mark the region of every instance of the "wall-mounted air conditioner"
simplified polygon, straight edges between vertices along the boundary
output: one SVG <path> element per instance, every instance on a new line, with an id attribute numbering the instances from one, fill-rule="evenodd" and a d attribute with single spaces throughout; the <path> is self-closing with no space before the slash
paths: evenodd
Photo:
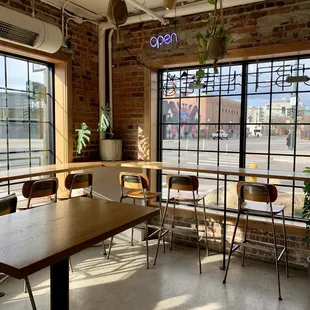
<path id="1" fill-rule="evenodd" d="M 58 51 L 62 44 L 63 40 L 62 33 L 58 27 L 29 16 L 4 7 L 0 5 L 0 40 L 6 41 L 12 43 L 25 46 L 31 48 L 50 53 L 54 53 Z"/>

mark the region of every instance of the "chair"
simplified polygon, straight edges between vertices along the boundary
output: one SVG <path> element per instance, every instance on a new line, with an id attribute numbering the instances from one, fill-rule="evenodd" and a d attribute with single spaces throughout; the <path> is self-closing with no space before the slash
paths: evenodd
<path id="1" fill-rule="evenodd" d="M 242 266 L 244 266 L 245 252 L 246 247 L 251 247 L 262 248 L 258 245 L 273 246 L 272 252 L 274 250 L 276 270 L 278 285 L 279 300 L 282 300 L 281 293 L 279 269 L 279 261 L 285 252 L 286 275 L 288 278 L 288 269 L 287 244 L 284 212 L 285 207 L 281 205 L 274 205 L 273 202 L 276 201 L 278 194 L 277 189 L 273 184 L 269 184 L 242 182 L 238 182 L 237 186 L 238 202 L 238 213 L 231 244 L 227 266 L 223 283 L 226 283 L 227 276 L 232 253 L 240 247 L 243 247 L 242 260 Z M 247 238 L 248 220 L 249 213 L 252 213 L 268 215 L 271 217 L 274 242 L 272 243 L 254 241 Z M 284 242 L 284 246 L 277 244 L 277 240 L 274 221 L 275 215 L 282 213 Z M 244 240 L 240 242 L 235 242 L 235 237 L 241 213 L 246 214 L 246 219 L 244 236 Z M 278 256 L 278 248 L 282 249 Z"/>
<path id="2" fill-rule="evenodd" d="M 168 189 L 168 194 L 167 201 L 164 213 L 162 220 L 160 231 L 160 235 L 158 239 L 158 243 L 155 255 L 154 264 L 155 265 L 157 259 L 160 241 L 160 238 L 166 234 L 169 230 L 171 232 L 170 245 L 170 250 L 172 249 L 173 235 L 174 232 L 187 235 L 190 233 L 193 237 L 196 237 L 198 250 L 199 268 L 200 273 L 202 273 L 200 251 L 200 242 L 205 236 L 206 249 L 207 256 L 208 254 L 207 226 L 205 201 L 204 201 L 205 193 L 200 194 L 198 193 L 199 183 L 197 176 L 173 175 L 167 175 L 166 181 Z M 195 228 L 185 227 L 175 227 L 175 215 L 176 201 L 193 203 L 194 209 L 195 224 Z M 197 210 L 198 204 L 201 200 L 203 201 L 204 219 L 204 233 L 200 238 L 199 234 L 199 230 Z M 170 228 L 166 227 L 165 226 L 166 217 L 167 213 L 168 205 L 173 200 L 173 216 L 172 223 Z M 171 190 L 177 191 L 171 194 Z M 163 232 L 164 228 L 167 231 Z"/>
<path id="3" fill-rule="evenodd" d="M 76 197 L 88 197 L 93 198 L 92 192 L 93 186 L 93 175 L 90 173 L 75 173 L 71 174 L 68 174 L 65 180 L 65 188 L 70 192 L 58 197 L 59 200 L 63 200 L 70 199 Z M 89 194 L 84 194 L 77 196 L 72 197 L 72 194 L 73 190 L 79 189 L 83 189 L 85 188 L 89 188 Z"/>
<path id="4" fill-rule="evenodd" d="M 14 213 L 16 212 L 17 204 L 17 198 L 15 194 L 11 194 L 11 195 L 1 198 L 0 199 L 0 216 L 1 216 L 9 214 Z M 34 299 L 31 288 L 30 286 L 28 277 L 26 277 L 25 280 L 25 284 L 27 285 L 28 291 L 29 296 L 33 310 L 36 310 L 36 307 Z M 2 296 L 5 294 L 1 294 Z M 6 279 L 8 276 L 5 278 Z"/>
<path id="5" fill-rule="evenodd" d="M 50 203 L 57 202 L 58 179 L 55 177 L 50 178 L 37 180 L 32 180 L 26 181 L 23 185 L 22 189 L 22 193 L 25 198 L 29 198 L 26 206 L 19 206 L 18 208 L 19 210 L 23 210 L 40 206 L 45 204 L 47 203 L 41 203 L 38 205 L 31 205 L 31 200 L 35 198 L 38 198 L 49 197 L 50 201 L 47 202 Z M 51 196 L 55 196 L 52 199 Z"/>
<path id="6" fill-rule="evenodd" d="M 121 195 L 120 202 L 127 198 L 133 199 L 133 203 L 135 204 L 136 200 L 142 200 L 147 207 L 147 201 L 150 199 L 157 198 L 158 196 L 159 201 L 160 213 L 161 215 L 161 193 L 148 191 L 149 184 L 149 180 L 146 174 L 134 174 L 126 172 L 121 172 L 119 177 L 121 188 Z M 140 226 L 136 226 L 132 228 L 131 235 L 131 245 L 133 245 L 133 239 L 134 229 L 147 229 L 147 224 L 146 227 Z M 110 242 L 108 255 L 106 259 L 109 259 L 111 252 L 114 237 L 112 237 Z M 156 234 L 160 229 L 156 226 L 152 225 L 148 225 L 149 227 L 157 229 L 148 237 L 151 237 Z M 148 257 L 147 260 L 148 263 Z"/>

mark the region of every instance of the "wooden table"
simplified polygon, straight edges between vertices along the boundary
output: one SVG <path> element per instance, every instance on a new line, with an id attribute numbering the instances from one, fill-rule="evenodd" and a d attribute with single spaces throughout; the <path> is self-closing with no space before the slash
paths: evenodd
<path id="1" fill-rule="evenodd" d="M 76 198 L 70 200 L 58 202 L 54 204 L 40 207 L 0 217 L 0 271 L 18 279 L 24 279 L 29 275 L 49 266 L 51 275 L 51 310 L 69 310 L 69 273 L 68 258 L 72 255 L 143 222 L 147 222 L 155 215 L 159 214 L 159 209 L 122 203 L 85 198 Z"/>

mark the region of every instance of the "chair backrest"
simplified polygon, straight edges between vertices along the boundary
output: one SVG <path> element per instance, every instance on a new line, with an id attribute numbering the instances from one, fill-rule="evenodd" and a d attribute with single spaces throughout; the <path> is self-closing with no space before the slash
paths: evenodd
<path id="1" fill-rule="evenodd" d="M 199 182 L 197 177 L 196 176 L 176 175 L 167 175 L 166 182 L 168 189 L 170 189 L 182 191 L 197 191 L 199 186 Z"/>
<path id="2" fill-rule="evenodd" d="M 17 198 L 15 194 L 14 193 L 12 194 L 2 198 L 0 198 L 0 216 L 16 212 L 17 202 Z"/>
<path id="3" fill-rule="evenodd" d="M 242 201 L 247 200 L 258 202 L 260 202 L 273 203 L 277 198 L 278 194 L 277 189 L 274 185 L 270 184 L 259 183 L 245 182 L 241 181 L 237 183 L 237 194 L 238 196 Z"/>
<path id="4" fill-rule="evenodd" d="M 25 198 L 28 198 L 28 203 L 27 208 L 29 208 L 31 199 L 34 198 L 38 198 L 55 195 L 54 201 L 56 202 L 57 200 L 58 180 L 55 176 L 51 178 L 38 180 L 30 180 L 25 182 L 22 189 L 22 193 Z"/>
<path id="5" fill-rule="evenodd" d="M 80 189 L 90 187 L 90 196 L 92 196 L 93 174 L 92 176 L 92 173 L 74 173 L 67 175 L 67 176 L 65 180 L 65 187 L 70 191 L 69 198 L 71 198 L 72 192 L 72 190 L 76 189 Z"/>
<path id="6" fill-rule="evenodd" d="M 148 188 L 149 186 L 149 180 L 146 174 L 136 174 L 125 172 L 121 172 L 119 178 L 121 187 L 123 188 L 130 189 L 137 189 L 144 190 Z"/>

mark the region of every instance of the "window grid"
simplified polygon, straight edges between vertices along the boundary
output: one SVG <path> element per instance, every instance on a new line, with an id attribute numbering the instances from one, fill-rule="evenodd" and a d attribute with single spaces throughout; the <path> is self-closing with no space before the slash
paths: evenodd
<path id="1" fill-rule="evenodd" d="M 304 108 L 300 105 L 300 100 L 310 93 L 310 86 L 306 82 L 300 90 L 300 82 L 293 86 L 287 85 L 286 77 L 290 75 L 310 75 L 310 58 L 306 56 L 264 60 L 259 62 L 249 61 L 240 63 L 226 64 L 219 65 L 219 79 L 212 73 L 213 69 L 209 66 L 203 66 L 205 73 L 204 82 L 210 80 L 214 91 L 210 91 L 208 83 L 206 89 L 189 90 L 189 85 L 197 68 L 191 67 L 160 71 L 158 83 L 159 99 L 158 119 L 159 137 L 158 160 L 174 160 L 172 156 L 177 156 L 178 163 L 191 157 L 196 159 L 197 164 L 202 164 L 203 156 L 215 154 L 213 165 L 226 165 L 221 163 L 226 155 L 239 155 L 238 166 L 243 168 L 251 163 L 251 156 L 264 161 L 265 156 L 267 166 L 266 169 L 272 169 L 278 159 L 287 158 L 288 164 L 292 160 L 292 171 L 298 171 L 304 160 L 310 159 L 310 150 L 306 153 L 299 151 L 302 141 L 298 141 L 305 132 L 302 128 L 310 125 L 310 118 L 306 119 L 305 115 L 310 114 L 307 106 L 307 102 L 303 102 Z M 219 130 L 239 128 L 239 150 L 227 150 L 223 150 L 221 140 L 217 138 L 217 147 L 213 149 L 202 149 L 200 142 L 204 139 L 201 128 L 208 128 L 206 134 L 210 135 L 210 127 Z M 273 133 L 279 129 L 289 128 L 292 136 L 294 145 L 291 153 L 277 152 L 273 145 L 278 133 Z M 285 122 L 275 120 L 274 116 L 279 115 L 279 110 L 276 105 L 276 95 L 291 96 L 292 108 L 295 97 L 295 116 L 290 118 L 285 114 Z M 248 131 L 250 127 L 258 125 L 266 131 L 266 147 L 257 151 L 247 147 L 251 144 Z M 295 191 L 304 187 L 299 182 L 291 181 L 282 183 L 277 180 L 268 180 L 282 188 L 292 189 L 291 197 L 290 214 L 286 217 L 300 221 L 300 213 L 295 214 L 295 201 L 297 197 Z M 202 105 L 201 98 L 214 98 L 218 99 L 217 121 L 207 121 L 201 118 Z M 253 106 L 253 101 L 269 97 L 269 104 L 259 105 L 259 117 L 269 110 L 267 117 L 257 122 L 249 121 L 249 109 Z M 183 102 L 185 106 L 194 105 L 198 108 L 198 118 L 194 121 L 183 122 L 181 118 Z M 179 110 L 177 119 L 168 119 L 164 117 L 167 102 L 177 101 Z M 207 178 L 199 173 L 195 174 L 202 180 L 214 180 L 216 184 L 216 200 L 219 205 L 220 183 L 224 179 L 220 176 Z M 240 96 L 240 111 L 235 111 L 231 108 L 225 106 L 225 98 L 232 98 Z M 195 142 L 192 147 L 187 147 L 192 141 L 184 143 L 184 141 L 189 140 L 193 137 L 189 132 L 181 137 L 181 129 L 187 126 L 189 128 L 196 128 L 198 134 L 193 138 Z M 172 129 L 173 125 L 178 127 L 177 147 L 172 147 L 173 138 L 165 136 L 168 127 Z M 222 122 L 225 115 L 238 115 L 239 121 Z M 162 177 L 167 173 L 158 171 L 158 189 L 162 190 Z M 252 81 L 255 76 L 269 76 L 269 81 Z M 234 81 L 230 75 L 226 76 L 227 69 L 234 71 Z M 304 115 L 301 123 L 299 120 L 299 108 Z M 229 177 L 228 182 L 235 182 L 237 180 Z M 231 93 L 229 89 L 231 84 L 234 84 Z M 256 72 L 249 72 L 255 66 Z M 296 166 L 299 158 L 299 168 Z M 191 103 L 186 103 L 189 98 Z M 267 90 L 261 90 L 263 86 Z M 260 99 L 254 99 L 259 95 Z M 279 137 L 281 144 L 281 139 L 284 135 Z"/>

